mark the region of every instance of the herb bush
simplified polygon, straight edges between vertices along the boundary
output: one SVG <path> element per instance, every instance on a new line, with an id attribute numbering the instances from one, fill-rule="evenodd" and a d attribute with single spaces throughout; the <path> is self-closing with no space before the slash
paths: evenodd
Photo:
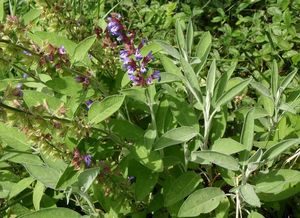
<path id="1" fill-rule="evenodd" d="M 219 217 L 300 217 L 300 176 L 298 158 L 300 154 L 299 79 L 297 68 L 300 60 L 299 47 L 299 16 L 300 2 L 296 0 L 260 1 L 175 1 L 60 1 L 46 0 L 24 1 L 0 0 L 0 192 L 0 217 Z"/>

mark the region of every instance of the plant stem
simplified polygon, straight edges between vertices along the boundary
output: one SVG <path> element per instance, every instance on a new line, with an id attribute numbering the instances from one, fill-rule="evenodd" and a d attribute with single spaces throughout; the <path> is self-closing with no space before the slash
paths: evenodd
<path id="1" fill-rule="evenodd" d="M 155 114 L 153 108 L 153 104 L 151 100 L 150 91 L 149 93 L 149 88 L 147 87 L 145 91 L 145 93 L 147 101 L 150 111 L 152 123 L 154 129 L 156 133 L 156 136 L 158 136 L 157 127 L 155 116 Z"/>

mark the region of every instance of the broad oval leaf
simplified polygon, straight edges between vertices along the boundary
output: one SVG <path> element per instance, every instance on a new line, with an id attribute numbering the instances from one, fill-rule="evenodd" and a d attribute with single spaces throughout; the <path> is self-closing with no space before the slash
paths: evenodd
<path id="1" fill-rule="evenodd" d="M 82 216 L 78 213 L 73 210 L 66 208 L 46 208 L 48 209 L 43 209 L 36 212 L 33 212 L 19 217 L 22 218 L 54 218 L 52 217 L 59 218 L 67 218 L 65 217 L 74 218 L 81 218 Z"/>
<path id="2" fill-rule="evenodd" d="M 245 149 L 245 146 L 238 142 L 230 138 L 222 138 L 215 141 L 212 147 L 212 151 L 214 151 L 225 154 L 229 155 L 240 152 L 241 151 Z"/>
<path id="3" fill-rule="evenodd" d="M 181 200 L 190 194 L 198 185 L 201 181 L 202 180 L 200 176 L 193 172 L 186 172 L 179 177 L 175 180 L 170 183 L 168 187 L 164 188 L 165 189 L 164 198 L 164 203 L 166 207 L 172 205 Z"/>
<path id="4" fill-rule="evenodd" d="M 155 151 L 156 150 L 162 149 L 169 146 L 179 144 L 188 141 L 196 136 L 198 133 L 195 128 L 191 127 L 183 126 L 184 127 L 179 127 L 171 130 L 167 132 L 159 138 L 154 147 L 155 147 Z"/>
<path id="5" fill-rule="evenodd" d="M 14 127 L 10 127 L 1 122 L 0 123 L 0 140 L 7 145 L 17 150 L 24 151 L 29 149 L 30 147 L 28 140 L 25 134 L 18 129 Z"/>
<path id="6" fill-rule="evenodd" d="M 191 154 L 191 160 L 198 163 L 200 160 L 200 162 L 204 160 L 217 165 L 219 166 L 227 169 L 236 171 L 239 170 L 239 165 L 237 160 L 232 157 L 232 156 L 217 152 L 213 151 L 196 151 Z"/>
<path id="7" fill-rule="evenodd" d="M 100 171 L 100 168 L 91 168 L 82 172 L 78 177 L 78 184 L 82 192 L 86 192 L 93 183 L 94 181 L 97 177 Z"/>
<path id="8" fill-rule="evenodd" d="M 180 208 L 178 213 L 178 217 L 194 217 L 204 213 L 208 213 L 212 211 L 217 208 L 221 201 L 226 197 L 224 193 L 221 189 L 214 187 L 206 187 L 208 188 L 201 189 L 196 191 L 189 196 L 184 202 Z"/>
<path id="9" fill-rule="evenodd" d="M 88 113 L 88 117 L 89 123 L 94 124 L 100 123 L 102 121 L 109 117 L 117 111 L 118 111 L 121 106 L 123 103 L 125 97 L 122 95 L 113 95 L 115 96 L 110 96 L 104 99 L 103 101 L 99 102 L 93 103 Z"/>
<path id="10" fill-rule="evenodd" d="M 249 184 L 245 184 L 240 187 L 240 193 L 245 202 L 246 202 L 252 206 L 256 207 L 260 207 L 261 205 L 260 201 L 257 195 L 254 190 L 253 186 Z"/>
<path id="11" fill-rule="evenodd" d="M 74 54 L 72 60 L 73 63 L 81 61 L 86 57 L 89 50 L 95 41 L 96 40 L 96 36 L 91 36 L 86 38 L 77 45 L 74 51 Z"/>

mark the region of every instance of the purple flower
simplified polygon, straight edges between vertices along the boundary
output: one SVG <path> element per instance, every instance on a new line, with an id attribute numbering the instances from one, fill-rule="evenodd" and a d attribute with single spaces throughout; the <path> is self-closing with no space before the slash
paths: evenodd
<path id="1" fill-rule="evenodd" d="M 27 79 L 28 78 L 28 74 L 25 73 L 22 75 L 23 79 Z"/>
<path id="2" fill-rule="evenodd" d="M 80 83 L 84 82 L 85 78 L 84 76 L 78 75 L 75 77 L 76 82 Z"/>
<path id="3" fill-rule="evenodd" d="M 91 155 L 82 155 L 82 158 L 88 168 L 91 164 L 92 159 Z"/>
<path id="4" fill-rule="evenodd" d="M 107 26 L 108 32 L 113 36 L 117 36 L 117 37 L 121 35 L 121 32 L 120 32 L 123 28 L 119 21 L 117 19 L 113 18 L 111 18 L 110 21 Z"/>
<path id="5" fill-rule="evenodd" d="M 147 70 L 144 64 L 142 62 L 140 69 L 141 73 L 145 73 Z"/>
<path id="6" fill-rule="evenodd" d="M 17 89 L 22 89 L 23 85 L 22 83 L 18 83 L 16 86 Z"/>
<path id="7" fill-rule="evenodd" d="M 29 52 L 25 50 L 23 50 L 23 54 L 28 55 L 26 56 L 31 56 L 33 55 Z"/>
<path id="8" fill-rule="evenodd" d="M 62 46 L 58 48 L 58 52 L 61 56 L 62 55 L 66 54 L 66 50 L 64 46 L 62 44 Z"/>
<path id="9" fill-rule="evenodd" d="M 137 49 L 135 53 L 135 57 L 137 61 L 139 61 L 143 59 L 143 58 L 142 54 L 141 54 L 139 49 Z"/>
<path id="10" fill-rule="evenodd" d="M 85 102 L 87 109 L 88 111 L 91 107 L 93 103 L 93 101 L 92 100 L 88 100 Z"/>
<path id="11" fill-rule="evenodd" d="M 152 74 L 151 77 L 154 79 L 158 79 L 159 82 L 161 78 L 160 75 L 160 71 L 159 70 L 155 70 Z"/>

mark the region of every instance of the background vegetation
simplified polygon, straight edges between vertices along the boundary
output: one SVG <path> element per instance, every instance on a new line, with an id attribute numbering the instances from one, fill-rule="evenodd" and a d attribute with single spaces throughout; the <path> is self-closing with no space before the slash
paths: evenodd
<path id="1" fill-rule="evenodd" d="M 83 1 L 71 0 L 0 0 L 0 217 L 167 217 L 300 217 L 300 175 L 298 158 L 300 154 L 299 80 L 298 69 L 300 61 L 300 0 L 274 0 L 214 1 L 191 0 L 176 1 L 150 0 L 96 0 Z"/>

